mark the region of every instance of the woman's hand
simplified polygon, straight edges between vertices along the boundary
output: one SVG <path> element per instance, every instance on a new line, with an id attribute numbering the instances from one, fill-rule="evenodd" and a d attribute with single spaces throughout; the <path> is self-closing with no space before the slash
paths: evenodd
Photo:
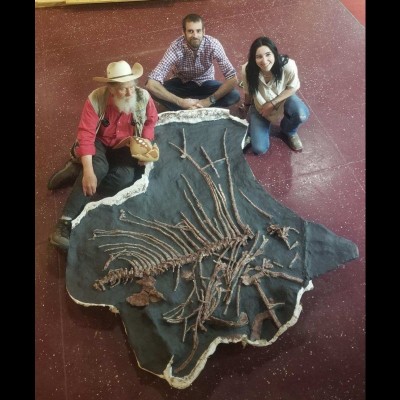
<path id="1" fill-rule="evenodd" d="M 271 114 L 274 109 L 274 108 L 273 104 L 269 101 L 270 102 L 266 102 L 261 108 L 260 113 L 264 118 L 266 118 Z"/>

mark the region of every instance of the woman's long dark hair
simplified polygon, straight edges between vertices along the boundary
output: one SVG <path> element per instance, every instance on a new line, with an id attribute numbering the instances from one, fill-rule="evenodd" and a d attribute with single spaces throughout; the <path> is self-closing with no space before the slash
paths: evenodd
<path id="1" fill-rule="evenodd" d="M 258 89 L 258 82 L 260 69 L 256 63 L 256 52 L 260 46 L 267 46 L 273 53 L 275 58 L 275 62 L 271 70 L 272 73 L 275 79 L 276 83 L 282 79 L 282 75 L 283 67 L 288 61 L 288 55 L 283 55 L 279 54 L 278 50 L 274 42 L 268 37 L 263 36 L 254 40 L 250 48 L 248 56 L 248 63 L 245 69 L 246 75 L 246 79 L 248 83 L 248 89 L 250 95 L 254 95 Z"/>

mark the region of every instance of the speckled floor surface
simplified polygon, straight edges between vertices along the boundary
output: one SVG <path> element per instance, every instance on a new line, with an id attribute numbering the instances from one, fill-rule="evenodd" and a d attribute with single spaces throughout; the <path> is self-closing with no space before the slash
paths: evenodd
<path id="1" fill-rule="evenodd" d="M 57 7 L 35 9 L 36 48 L 35 57 L 36 158 L 35 291 L 35 384 L 36 400 L 127 400 L 194 399 L 261 400 L 362 400 L 365 396 L 365 13 L 351 14 L 351 1 L 321 0 L 227 0 L 155 1 Z M 322 224 L 334 232 L 355 242 L 359 246 L 360 258 L 314 280 L 314 289 L 302 297 L 303 310 L 298 321 L 271 346 L 260 348 L 238 345 L 220 345 L 192 386 L 181 391 L 172 388 L 163 380 L 139 368 L 129 346 L 119 317 L 106 309 L 82 307 L 70 299 L 65 287 L 66 256 L 48 244 L 48 238 L 57 220 L 70 189 L 49 192 L 46 187 L 49 176 L 66 161 L 69 148 L 75 137 L 76 129 L 84 99 L 97 86 L 91 77 L 102 75 L 109 62 L 124 59 L 131 63 L 139 60 L 147 73 L 157 64 L 169 43 L 181 33 L 181 18 L 192 11 L 201 14 L 206 21 L 206 32 L 220 40 L 236 69 L 245 62 L 249 46 L 254 38 L 264 34 L 276 40 L 279 50 L 297 61 L 302 86 L 299 93 L 311 109 L 310 119 L 299 131 L 304 147 L 303 153 L 295 154 L 277 137 L 273 137 L 269 152 L 263 156 L 246 155 L 255 176 L 271 195 L 305 219 Z M 237 116 L 237 107 L 230 111 Z M 139 79 L 144 85 L 145 76 Z"/>

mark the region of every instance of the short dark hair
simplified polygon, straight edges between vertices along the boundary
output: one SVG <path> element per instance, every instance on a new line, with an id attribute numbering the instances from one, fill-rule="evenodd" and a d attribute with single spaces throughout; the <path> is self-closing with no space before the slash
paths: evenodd
<path id="1" fill-rule="evenodd" d="M 186 23 L 191 22 L 200 22 L 202 23 L 202 27 L 204 30 L 204 23 L 202 17 L 197 14 L 189 14 L 183 18 L 182 22 L 182 26 L 184 33 L 186 30 Z"/>

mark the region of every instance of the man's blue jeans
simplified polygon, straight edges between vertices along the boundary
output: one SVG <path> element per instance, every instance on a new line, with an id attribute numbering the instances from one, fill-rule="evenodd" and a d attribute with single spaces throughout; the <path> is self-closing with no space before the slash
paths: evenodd
<path id="1" fill-rule="evenodd" d="M 251 146 L 253 153 L 258 155 L 266 153 L 270 145 L 270 128 L 271 122 L 260 115 L 253 104 L 249 109 L 247 117 L 249 124 L 248 133 L 251 139 Z M 289 137 L 297 133 L 298 127 L 309 118 L 309 109 L 297 95 L 292 95 L 284 102 L 284 115 L 280 123 L 280 129 L 283 134 Z"/>
<path id="2" fill-rule="evenodd" d="M 214 93 L 223 84 L 216 80 L 211 80 L 205 81 L 200 87 L 196 82 L 191 81 L 184 83 L 178 78 L 172 78 L 172 79 L 165 81 L 163 86 L 170 92 L 182 98 L 188 98 L 203 99 L 208 97 Z M 236 103 L 240 100 L 240 93 L 235 88 L 229 93 L 217 100 L 217 101 L 214 107 L 222 107 L 220 108 L 228 107 Z M 167 108 L 167 109 L 172 111 L 181 110 L 182 108 L 173 103 L 160 99 L 152 95 L 153 99 Z"/>

